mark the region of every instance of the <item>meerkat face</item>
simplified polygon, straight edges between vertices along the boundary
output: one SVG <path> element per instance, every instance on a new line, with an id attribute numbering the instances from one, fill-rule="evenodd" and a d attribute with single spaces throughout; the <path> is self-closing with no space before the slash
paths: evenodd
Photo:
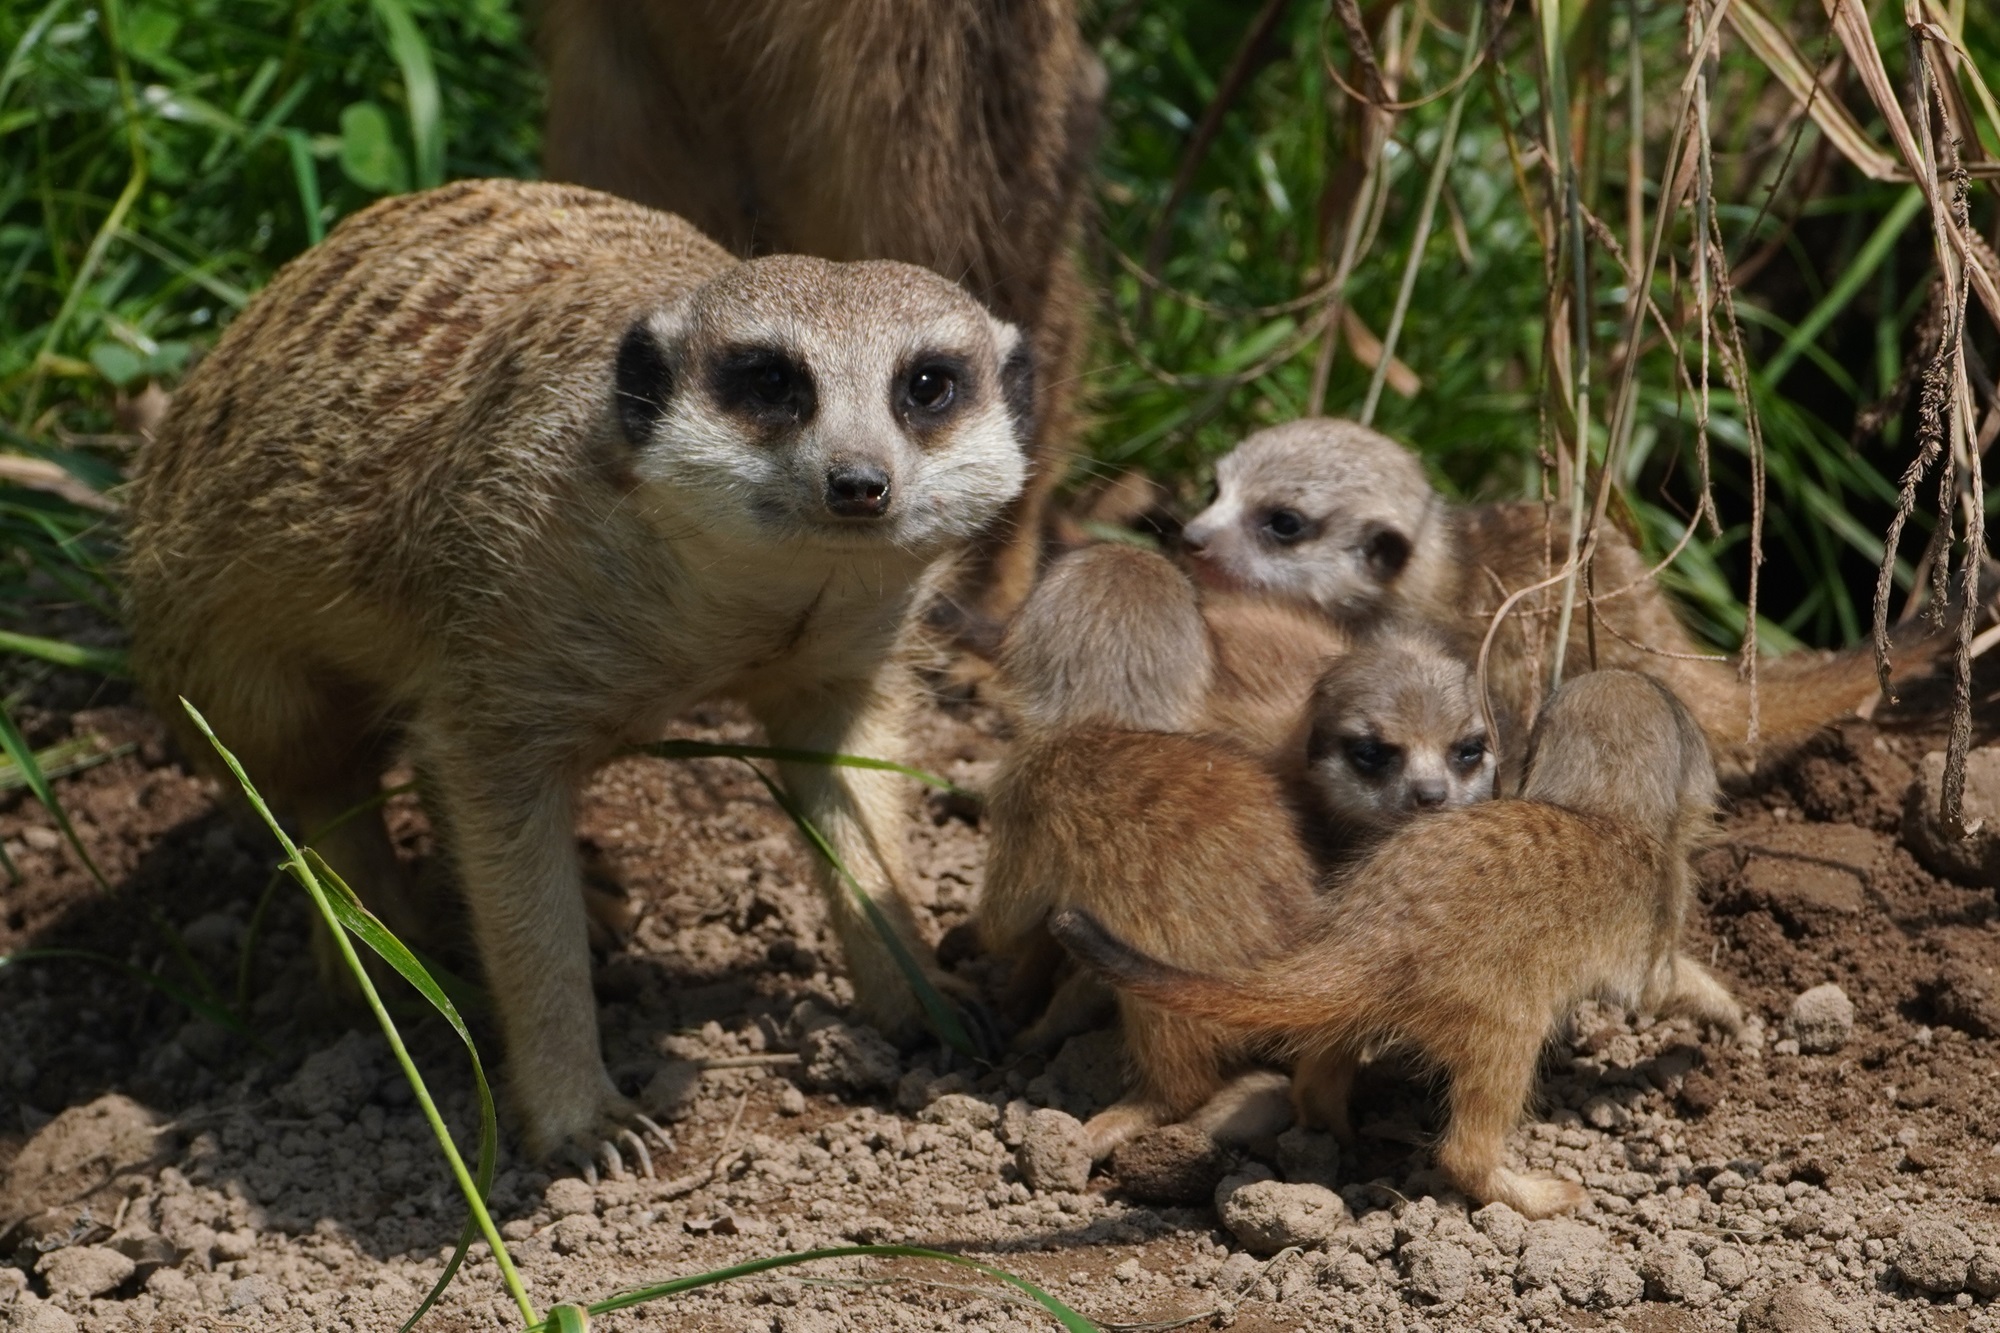
<path id="1" fill-rule="evenodd" d="M 636 322 L 621 342 L 615 368 L 616 419 L 633 451 L 632 471 L 677 533 L 694 523 L 749 545 L 800 544 L 841 549 L 892 547 L 925 559 L 972 537 L 1018 494 L 1025 478 L 1032 372 L 1024 337 L 945 279 L 916 266 L 882 261 L 842 263 L 786 254 L 748 261 L 706 283 L 677 305 Z"/>
<path id="2" fill-rule="evenodd" d="M 1334 663 L 1315 686 L 1307 751 L 1309 780 L 1326 814 L 1339 823 L 1378 828 L 1420 813 L 1489 799 L 1494 793 L 1496 762 L 1478 705 L 1471 670 L 1428 634 L 1391 628 Z"/>
<path id="3" fill-rule="evenodd" d="M 1217 464 L 1215 498 L 1183 530 L 1183 542 L 1199 578 L 1222 585 L 1260 589 L 1311 604 L 1346 621 L 1363 620 L 1382 608 L 1424 542 L 1436 539 L 1440 504 L 1415 457 L 1395 442 L 1350 422 L 1318 419 L 1291 423 L 1254 434 Z"/>

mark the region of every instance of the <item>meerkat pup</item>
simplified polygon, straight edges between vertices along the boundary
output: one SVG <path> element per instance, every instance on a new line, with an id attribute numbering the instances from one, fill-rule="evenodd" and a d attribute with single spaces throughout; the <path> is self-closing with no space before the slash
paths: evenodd
<path id="1" fill-rule="evenodd" d="M 1197 734 L 1213 675 L 1212 651 L 1193 587 L 1171 561 L 1136 548 L 1102 544 L 1067 555 L 1054 564 L 1011 625 L 1002 647 L 999 678 L 1016 722 L 1017 740 L 994 777 L 987 808 L 992 837 L 977 923 L 987 949 L 1015 960 L 1015 994 L 1044 992 L 1060 955 L 1043 926 L 1051 911 L 1083 906 L 1176 965 L 1204 972 L 1245 966 L 1287 945 L 1306 919 L 1315 890 L 1316 871 L 1271 768 L 1252 751 L 1223 737 Z M 1195 1112 L 1223 1089 L 1227 1073 L 1246 1063 L 1243 1042 L 1216 1024 L 1170 1012 L 1133 995 L 1117 1000 L 1136 1076 L 1132 1093 L 1085 1126 L 1094 1157 L 1102 1158 L 1126 1137 Z"/>
<path id="2" fill-rule="evenodd" d="M 1265 594 L 1203 589 L 1200 600 L 1202 618 L 1208 630 L 1214 668 L 1200 728 L 1234 738 L 1258 753 L 1269 755 L 1283 775 L 1303 774 L 1309 701 L 1324 670 L 1350 651 L 1350 636 L 1316 612 Z"/>
<path id="3" fill-rule="evenodd" d="M 1532 1219 L 1576 1207 L 1586 1196 L 1574 1182 L 1514 1173 L 1503 1164 L 1504 1142 L 1530 1100 L 1540 1048 L 1579 1001 L 1593 998 L 1646 1012 L 1687 1014 L 1734 1032 L 1741 1013 L 1721 983 L 1678 949 L 1691 891 L 1687 854 L 1710 824 L 1718 788 L 1705 741 L 1690 714 L 1663 685 L 1638 674 L 1608 669 L 1567 681 L 1552 697 L 1531 738 L 1523 795 L 1432 815 L 1393 834 L 1325 900 L 1309 943 L 1259 962 L 1210 975 L 1151 955 L 1084 910 L 1065 909 L 1049 921 L 1055 938 L 1130 996 L 1185 1017 L 1274 1041 L 1299 1059 L 1293 1087 L 1301 1114 L 1350 1137 L 1346 1103 L 1356 1064 L 1370 1044 L 1387 1037 L 1414 1045 L 1450 1078 L 1450 1122 L 1438 1149 L 1439 1164 L 1457 1187 L 1480 1201 L 1502 1201 Z"/>
<path id="4" fill-rule="evenodd" d="M 678 214 L 738 255 L 791 251 L 840 260 L 894 259 L 926 266 L 957 281 L 1025 331 L 1037 362 L 1031 478 L 1021 500 L 979 546 L 980 612 L 1003 619 L 1019 605 L 1035 577 L 1046 500 L 1061 477 L 1075 427 L 1072 409 L 1089 299 L 1076 252 L 1105 84 L 1104 71 L 1080 25 L 1077 0 L 870 0 L 864 4 L 784 0 L 549 0 L 538 23 L 550 84 L 544 158 L 548 177 L 599 188 Z"/>
<path id="5" fill-rule="evenodd" d="M 598 1042 L 574 822 L 579 787 L 597 764 L 704 697 L 744 701 L 780 747 L 894 757 L 908 688 L 897 656 L 907 612 L 941 558 L 979 534 L 1021 487 L 1030 372 L 1022 336 L 942 277 L 910 265 L 779 256 L 739 263 L 681 219 L 576 187 L 487 180 L 384 201 L 344 222 L 325 243 L 284 267 L 184 385 L 132 488 L 128 593 L 135 673 L 166 718 L 183 722 L 177 696 L 195 702 L 278 809 L 309 831 L 373 793 L 395 746 L 406 746 L 434 792 L 503 1034 L 526 1146 L 534 1153 L 612 1142 L 634 1110 L 607 1077 Z M 901 790 L 866 770 L 786 764 L 788 787 L 899 930 L 916 939 L 902 883 Z M 825 896 L 866 1020 L 901 1035 L 920 1021 L 913 995 L 848 890 L 826 875 Z M 395 862 L 379 819 L 354 819 L 322 849 L 359 890 L 393 898 Z M 208 748 L 183 727 L 191 757 Z"/>
<path id="6" fill-rule="evenodd" d="M 1305 775 L 1314 807 L 1334 845 L 1351 853 L 1418 815 L 1490 799 L 1494 795 L 1497 764 L 1477 696 L 1473 671 L 1437 633 L 1421 626 L 1389 624 L 1368 634 L 1347 654 L 1331 662 L 1315 683 L 1306 713 Z"/>
<path id="7" fill-rule="evenodd" d="M 1316 608 L 1352 632 L 1394 617 L 1427 621 L 1476 646 L 1507 595 L 1546 579 L 1568 559 L 1566 511 L 1531 502 L 1454 506 L 1435 493 L 1414 453 L 1378 433 L 1346 420 L 1308 419 L 1256 432 L 1216 465 L 1217 498 L 1184 529 L 1185 548 L 1204 581 L 1264 590 Z M 1730 776 L 1800 744 L 1815 731 L 1876 697 L 1873 657 L 1865 650 L 1765 663 L 1758 692 L 1758 742 L 1749 744 L 1750 692 L 1733 667 L 1693 640 L 1641 556 L 1615 527 L 1600 528 L 1594 565 L 1595 627 L 1582 603 L 1568 643 L 1564 675 L 1585 671 L 1595 664 L 1638 670 L 1668 683 L 1692 710 Z M 1548 675 L 1560 589 L 1552 588 L 1522 599 L 1494 641 L 1488 672 L 1499 711 L 1525 721 L 1534 718 Z"/>

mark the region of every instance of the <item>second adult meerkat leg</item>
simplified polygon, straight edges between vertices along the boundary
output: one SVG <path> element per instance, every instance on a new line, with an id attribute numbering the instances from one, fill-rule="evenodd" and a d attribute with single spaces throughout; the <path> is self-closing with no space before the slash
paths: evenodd
<path id="1" fill-rule="evenodd" d="M 906 778 L 889 772 L 813 763 L 784 763 L 779 766 L 787 790 L 823 836 L 920 967 L 944 990 L 959 988 L 937 969 L 907 897 Z M 900 673 L 892 669 L 873 680 L 749 699 L 773 746 L 901 761 L 904 709 L 899 697 Z M 842 945 L 861 1017 L 895 1039 L 912 1039 L 924 1031 L 922 1009 L 901 967 L 849 883 L 815 853 L 827 915 Z"/>
<path id="2" fill-rule="evenodd" d="M 494 997 L 508 1058 L 508 1079 L 531 1155 L 545 1156 L 567 1145 L 592 1151 L 598 1142 L 614 1140 L 635 1108 L 615 1090 L 600 1051 L 579 860 L 574 842 L 576 797 L 583 765 L 572 756 L 534 752 L 515 737 L 433 724 L 419 728 L 417 737 L 426 773 L 444 815 L 489 994 Z"/>
<path id="3" fill-rule="evenodd" d="M 1458 1188 L 1481 1202 L 1501 1201 L 1531 1220 L 1574 1209 L 1588 1198 L 1580 1185 L 1563 1179 L 1515 1172 L 1505 1165 L 1505 1140 L 1518 1123 L 1533 1082 L 1540 1046 L 1539 1033 L 1503 1033 L 1477 1034 L 1458 1058 L 1445 1061 L 1450 1079 L 1450 1121 L 1437 1152 L 1437 1163 Z"/>

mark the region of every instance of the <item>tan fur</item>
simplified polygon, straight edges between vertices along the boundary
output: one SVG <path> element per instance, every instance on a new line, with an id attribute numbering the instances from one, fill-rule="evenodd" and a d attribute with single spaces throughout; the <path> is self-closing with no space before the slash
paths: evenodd
<path id="1" fill-rule="evenodd" d="M 308 830 L 375 791 L 393 747 L 412 749 L 460 873 L 531 1151 L 593 1142 L 630 1110 L 607 1078 L 598 1047 L 572 811 L 580 783 L 599 762 L 708 695 L 744 700 L 778 746 L 895 757 L 908 689 L 896 652 L 908 610 L 940 556 L 965 544 L 1019 489 L 1021 424 L 1007 408 L 1004 367 L 1020 336 L 931 272 L 901 264 L 836 264 L 786 255 L 741 264 L 679 219 L 573 186 L 467 181 L 366 209 L 280 273 L 188 380 L 143 462 L 131 502 L 129 602 L 135 672 L 165 717 L 178 724 L 182 694 L 199 706 L 280 811 Z M 897 780 L 853 769 L 786 765 L 786 784 L 901 930 L 916 939 L 905 898 Z M 909 1032 L 920 1018 L 904 979 L 845 888 L 827 875 L 825 896 L 868 1020 Z M 333 864 L 397 918 L 394 861 L 378 818 L 354 819 L 324 848 Z M 918 368 L 955 364 L 955 393 L 938 412 L 908 406 Z M 836 492 L 871 468 L 887 491 Z M 182 728 L 184 746 L 199 760 L 208 748 Z"/>
<path id="2" fill-rule="evenodd" d="M 1602 671 L 1568 681 L 1552 698 L 1532 742 L 1523 796 L 1430 815 L 1392 836 L 1324 901 L 1312 940 L 1293 952 L 1210 976 L 1145 955 L 1078 911 L 1053 917 L 1049 927 L 1065 945 L 1135 999 L 1157 1004 L 1185 1017 L 1275 1039 L 1301 1060 L 1293 1082 L 1302 1114 L 1348 1134 L 1346 1099 L 1355 1066 L 1370 1044 L 1386 1038 L 1415 1046 L 1450 1077 L 1450 1123 L 1438 1150 L 1439 1163 L 1456 1186 L 1480 1201 L 1502 1201 L 1533 1218 L 1576 1207 L 1585 1196 L 1574 1183 L 1516 1174 L 1503 1163 L 1504 1141 L 1528 1103 L 1541 1046 L 1576 1003 L 1589 997 L 1653 1012 L 1684 1012 L 1735 1030 L 1741 1014 L 1720 983 L 1677 948 L 1690 896 L 1688 850 L 1710 823 L 1717 790 L 1713 768 L 1697 724 L 1665 688 L 1632 672 Z"/>
<path id="3" fill-rule="evenodd" d="M 1306 779 L 1317 815 L 1328 824 L 1335 844 L 1352 849 L 1419 815 L 1492 798 L 1497 769 L 1470 666 L 1436 633 L 1424 627 L 1391 623 L 1366 633 L 1347 655 L 1329 664 L 1315 684 L 1307 708 Z"/>
<path id="4" fill-rule="evenodd" d="M 1029 598 L 1002 648 L 1002 679 L 1016 710 L 1020 736 L 997 772 L 988 801 L 991 842 L 978 919 L 986 948 L 1014 959 L 1016 999 L 1045 991 L 1058 956 L 1042 926 L 1051 910 L 1084 905 L 1178 964 L 1208 970 L 1241 966 L 1283 946 L 1302 922 L 1314 892 L 1315 872 L 1271 769 L 1248 750 L 1226 739 L 1177 731 L 1199 718 L 1209 679 L 1207 642 L 1191 585 L 1163 558 L 1125 547 L 1101 545 L 1062 558 Z M 1099 1158 L 1133 1133 L 1194 1112 L 1224 1087 L 1224 1076 L 1244 1060 L 1241 1045 L 1212 1024 L 1169 1014 L 1143 1001 L 1121 996 L 1119 1007 L 1137 1078 L 1132 1094 L 1085 1127 Z M 1104 705 L 1107 687 L 1147 682 L 1121 717 Z M 1178 671 L 1155 675 L 1151 663 L 1179 662 Z"/>
<path id="5" fill-rule="evenodd" d="M 1507 595 L 1544 580 L 1567 559 L 1568 513 L 1530 501 L 1454 507 L 1435 494 L 1416 456 L 1392 440 L 1352 422 L 1313 418 L 1258 432 L 1217 465 L 1218 499 L 1185 529 L 1190 554 L 1210 577 L 1272 592 L 1312 605 L 1353 630 L 1393 617 L 1428 621 L 1462 638 L 1472 653 Z M 1670 685 L 1699 720 L 1726 774 L 1733 776 L 1793 748 L 1827 723 L 1866 704 L 1877 692 L 1872 660 L 1865 650 L 1781 659 L 1760 668 L 1757 743 L 1748 742 L 1750 692 L 1733 665 L 1714 657 L 1689 634 L 1638 552 L 1616 527 L 1600 529 L 1593 575 L 1597 623 L 1580 601 L 1565 658 L 1566 676 L 1601 666 L 1638 670 Z M 1548 677 L 1561 589 L 1552 587 L 1518 602 L 1491 649 L 1489 676 L 1499 714 L 1532 722 Z M 1290 524 L 1294 516 L 1302 534 L 1287 542 L 1277 530 Z"/>
<path id="6" fill-rule="evenodd" d="M 1309 703 L 1314 686 L 1329 663 L 1349 652 L 1349 636 L 1318 613 L 1264 595 L 1204 590 L 1200 602 L 1216 665 L 1203 719 L 1202 728 L 1232 737 L 1256 753 L 1271 755 L 1282 774 L 1303 774 Z"/>
<path id="7" fill-rule="evenodd" d="M 1103 71 L 1079 29 L 1075 0 L 867 0 L 549 0 L 540 29 L 551 81 L 545 162 L 549 176 L 601 188 L 680 214 L 737 254 L 801 252 L 837 259 L 888 258 L 923 265 L 963 283 L 1002 316 L 1029 330 L 1038 365 L 1032 479 L 1010 523 L 985 550 L 991 614 L 1010 613 L 1032 584 L 1044 505 L 1065 464 L 1087 301 L 1074 254 L 1104 84 Z"/>

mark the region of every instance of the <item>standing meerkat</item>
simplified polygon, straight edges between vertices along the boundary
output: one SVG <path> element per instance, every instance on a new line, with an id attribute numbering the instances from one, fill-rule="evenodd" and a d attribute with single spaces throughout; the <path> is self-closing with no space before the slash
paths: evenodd
<path id="1" fill-rule="evenodd" d="M 1494 794 L 1497 763 L 1479 703 L 1472 669 L 1437 634 L 1422 626 L 1386 625 L 1367 634 L 1348 654 L 1330 663 L 1316 682 L 1306 712 L 1305 778 L 1315 811 L 1333 845 L 1352 852 L 1419 815 L 1490 799 Z"/>
<path id="2" fill-rule="evenodd" d="M 1574 678 L 1555 692 L 1531 739 L 1523 795 L 1432 815 L 1391 836 L 1325 900 L 1309 943 L 1259 963 L 1207 977 L 1136 948 L 1083 911 L 1059 912 L 1048 927 L 1069 950 L 1129 995 L 1182 1016 L 1276 1042 L 1300 1060 L 1293 1086 L 1301 1115 L 1351 1138 L 1346 1105 L 1356 1065 L 1373 1043 L 1386 1037 L 1414 1045 L 1449 1077 L 1450 1122 L 1438 1149 L 1438 1163 L 1456 1186 L 1478 1201 L 1502 1201 L 1531 1219 L 1574 1208 L 1586 1198 L 1576 1183 L 1513 1172 L 1504 1165 L 1504 1142 L 1528 1103 L 1542 1046 L 1579 1001 L 1595 999 L 1654 1013 L 1681 1013 L 1737 1031 L 1741 1013 L 1721 983 L 1678 949 L 1691 891 L 1687 854 L 1711 822 L 1718 787 L 1707 747 L 1695 721 L 1665 686 L 1633 672 L 1607 670 Z"/>
<path id="3" fill-rule="evenodd" d="M 374 205 L 282 270 L 187 380 L 133 487 L 128 590 L 135 673 L 196 758 L 208 749 L 186 726 L 176 696 L 194 701 L 278 808 L 308 831 L 374 794 L 395 746 L 406 745 L 434 791 L 503 1033 L 526 1144 L 533 1153 L 611 1142 L 633 1110 L 607 1077 L 598 1044 L 574 826 L 577 791 L 595 765 L 711 695 L 741 699 L 780 747 L 895 757 L 909 688 L 897 656 L 906 614 L 940 557 L 972 539 L 1021 485 L 1030 368 L 1020 334 L 942 278 L 914 266 L 780 256 L 740 263 L 680 219 L 573 186 L 471 181 Z M 902 891 L 901 792 L 886 774 L 786 764 L 784 781 L 900 931 L 917 938 Z M 907 1034 L 920 1016 L 903 976 L 845 888 L 825 874 L 825 897 L 867 1021 Z M 351 820 L 322 845 L 332 864 L 397 918 L 395 860 L 378 817 Z"/>
<path id="4" fill-rule="evenodd" d="M 1015 960 L 1015 992 L 1044 993 L 1060 954 L 1043 927 L 1049 912 L 1082 905 L 1180 966 L 1204 971 L 1241 967 L 1286 946 L 1307 919 L 1317 875 L 1274 773 L 1256 754 L 1224 738 L 1190 733 L 1201 721 L 1214 667 L 1195 590 L 1169 560 L 1134 548 L 1102 544 L 1058 559 L 1016 617 L 1002 646 L 999 678 L 1017 724 L 1017 739 L 994 776 L 987 805 L 991 842 L 977 920 L 987 949 Z M 1223 1089 L 1226 1075 L 1246 1062 L 1244 1045 L 1213 1023 L 1170 1013 L 1144 1000 L 1121 995 L 1119 1009 L 1136 1076 L 1132 1093 L 1085 1125 L 1093 1156 L 1100 1159 L 1131 1135 L 1195 1112 Z M 1060 996 L 1044 1025 L 1064 1022 Z"/>
<path id="5" fill-rule="evenodd" d="M 1567 560 L 1567 513 L 1530 502 L 1454 506 L 1435 493 L 1414 453 L 1353 421 L 1308 419 L 1257 432 L 1216 465 L 1217 497 L 1183 532 L 1198 575 L 1267 591 L 1315 607 L 1352 631 L 1393 618 L 1425 621 L 1463 638 L 1475 652 L 1492 616 L 1510 593 L 1544 580 Z M 1597 664 L 1640 671 L 1666 682 L 1690 708 L 1731 776 L 1798 745 L 1821 727 L 1873 700 L 1878 687 L 1872 657 L 1864 648 L 1822 658 L 1801 655 L 1760 665 L 1757 743 L 1747 743 L 1751 693 L 1734 668 L 1695 642 L 1650 574 L 1647 562 L 1613 526 L 1600 529 L 1595 559 Z M 1488 671 L 1499 713 L 1532 721 L 1545 687 L 1561 589 L 1552 587 L 1522 599 L 1494 640 Z M 1580 602 L 1565 661 L 1565 676 L 1591 669 L 1590 609 Z"/>
<path id="6" fill-rule="evenodd" d="M 544 165 L 548 176 L 606 190 L 678 214 L 738 255 L 791 251 L 842 260 L 890 258 L 926 266 L 957 281 L 1027 333 L 1038 364 L 1031 476 L 1025 493 L 980 552 L 988 614 L 1005 618 L 1033 584 L 1046 499 L 1061 476 L 1069 447 L 1087 298 L 1075 253 L 1105 84 L 1104 71 L 1082 32 L 1073 0 L 548 0 L 539 27 L 550 82 Z"/>

